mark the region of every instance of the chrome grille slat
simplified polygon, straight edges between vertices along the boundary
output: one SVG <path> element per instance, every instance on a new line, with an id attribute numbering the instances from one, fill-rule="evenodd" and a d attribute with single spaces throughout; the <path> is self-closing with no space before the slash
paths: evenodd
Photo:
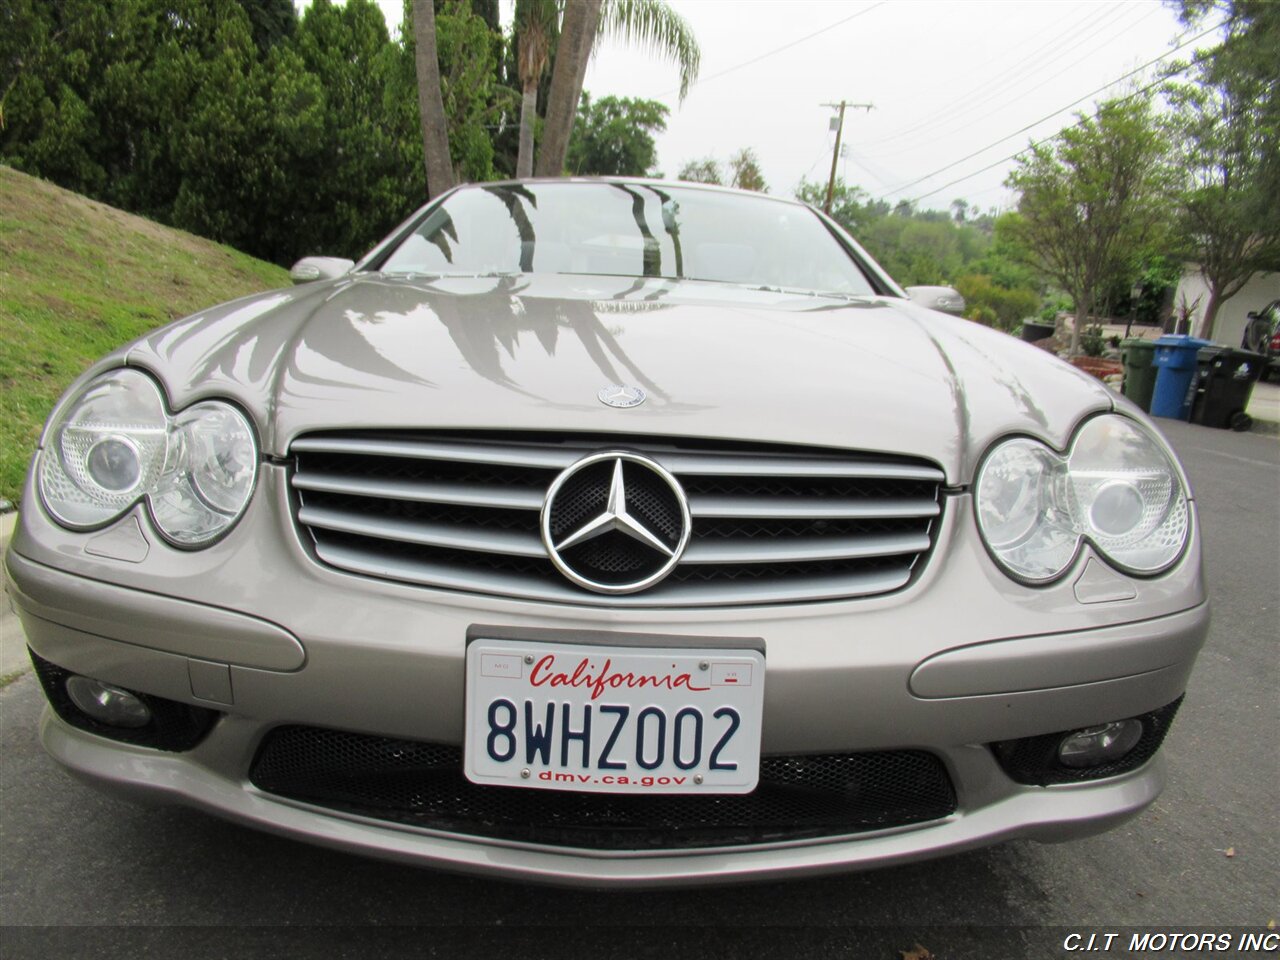
<path id="1" fill-rule="evenodd" d="M 926 534 L 890 534 L 858 537 L 830 537 L 790 540 L 716 542 L 705 540 L 693 541 L 686 550 L 681 563 L 694 564 L 737 564 L 803 562 L 916 554 L 928 549 L 930 540 Z"/>
<path id="2" fill-rule="evenodd" d="M 501 466 L 542 468 L 559 470 L 571 464 L 582 455 L 582 450 L 566 449 L 525 448 L 517 445 L 469 444 L 375 439 L 329 438 L 322 439 L 304 438 L 293 442 L 291 449 L 295 452 L 316 452 L 358 454 L 376 456 L 431 460 L 440 460 Z"/>
<path id="3" fill-rule="evenodd" d="M 482 530 L 458 529 L 445 524 L 415 523 L 368 516 L 324 508 L 303 506 L 299 512 L 299 520 L 308 526 L 366 537 L 428 546 L 503 554 L 522 557 L 542 557 L 546 554 L 537 535 L 497 530 Z"/>
<path id="4" fill-rule="evenodd" d="M 663 445 L 647 445 L 647 452 L 673 473 L 692 476 L 750 476 L 817 477 L 941 481 L 945 476 L 939 469 L 922 465 L 887 463 L 837 458 L 791 457 L 777 454 L 755 455 L 728 451 L 712 455 L 688 453 Z M 359 454 L 551 469 L 564 469 L 589 450 L 610 449 L 610 444 L 561 444 L 537 447 L 520 443 L 466 443 L 370 438 L 308 438 L 293 441 L 291 451 Z M 616 447 L 625 450 L 627 443 L 620 439 Z"/>
<path id="5" fill-rule="evenodd" d="M 500 573 L 475 576 L 445 564 L 385 557 L 373 551 L 327 546 L 317 548 L 317 556 L 334 566 L 370 576 L 468 592 L 497 593 L 517 599 L 549 601 L 580 605 L 636 608 L 682 606 L 719 606 L 829 600 L 890 592 L 904 586 L 910 579 L 909 569 L 806 579 L 802 587 L 781 583 L 753 585 L 748 598 L 736 583 L 707 583 L 681 584 L 668 580 L 642 593 L 606 596 L 577 589 L 567 581 L 535 581 L 520 576 Z"/>
<path id="6" fill-rule="evenodd" d="M 739 455 L 731 456 L 707 456 L 677 452 L 673 453 L 655 453 L 654 457 L 673 473 L 686 476 L 738 476 L 882 479 L 941 481 L 944 476 L 941 470 L 923 466 L 875 463 L 853 460 L 798 458 L 775 456 L 756 457 Z"/>
<path id="7" fill-rule="evenodd" d="M 297 523 L 310 534 L 318 562 L 356 574 L 444 589 L 577 605 L 650 608 L 811 602 L 883 594 L 906 586 L 931 548 L 941 510 L 942 471 L 928 462 L 840 451 L 695 440 L 547 434 L 485 435 L 367 432 L 299 437 L 290 447 Z M 539 535 L 539 516 L 548 489 L 560 472 L 588 455 L 606 451 L 631 451 L 660 463 L 687 489 L 693 532 L 680 562 L 663 582 L 632 594 L 596 594 L 569 581 L 553 566 Z"/>
<path id="8" fill-rule="evenodd" d="M 773 498 L 690 494 L 689 499 L 690 512 L 696 518 L 788 519 L 792 518 L 843 519 L 930 518 L 940 514 L 940 507 L 936 499 L 828 499 L 809 497 L 799 497 L 781 501 Z"/>
<path id="9" fill-rule="evenodd" d="M 538 510 L 542 508 L 543 496 L 541 491 L 517 488 L 497 488 L 457 483 L 435 483 L 373 478 L 347 475 L 316 476 L 305 474 L 295 474 L 291 481 L 295 488 L 365 497 L 503 509 Z"/>

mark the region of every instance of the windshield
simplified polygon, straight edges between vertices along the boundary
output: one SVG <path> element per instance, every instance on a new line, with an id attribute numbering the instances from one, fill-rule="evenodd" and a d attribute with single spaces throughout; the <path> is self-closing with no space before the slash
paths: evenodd
<path id="1" fill-rule="evenodd" d="M 773 200 L 695 189 L 639 184 L 587 183 L 540 183 L 468 187 L 449 196 L 382 263 L 383 272 L 465 276 L 500 274 L 551 273 L 689 279 L 849 295 L 870 295 L 875 292 L 868 278 L 817 216 L 805 207 Z"/>

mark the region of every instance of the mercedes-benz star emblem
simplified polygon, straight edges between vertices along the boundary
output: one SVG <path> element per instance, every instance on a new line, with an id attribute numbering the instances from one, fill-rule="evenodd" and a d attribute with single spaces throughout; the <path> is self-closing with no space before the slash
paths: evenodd
<path id="1" fill-rule="evenodd" d="M 664 579 L 678 563 L 690 538 L 691 522 L 687 498 L 677 479 L 660 465 L 647 457 L 621 450 L 588 455 L 560 472 L 547 491 L 540 518 L 542 539 L 552 563 L 568 580 L 593 591 L 609 594 L 626 594 L 649 588 Z"/>
<path id="2" fill-rule="evenodd" d="M 597 395 L 599 400 L 609 406 L 621 408 L 630 408 L 643 403 L 647 396 L 646 392 L 638 387 L 619 385 L 610 385 L 599 390 Z"/>

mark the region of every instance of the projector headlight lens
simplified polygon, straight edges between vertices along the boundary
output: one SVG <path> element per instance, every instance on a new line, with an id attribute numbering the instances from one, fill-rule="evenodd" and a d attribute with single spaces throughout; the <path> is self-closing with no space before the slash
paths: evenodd
<path id="1" fill-rule="evenodd" d="M 157 527 L 174 544 L 198 547 L 211 542 L 232 526 L 246 506 L 254 484 L 258 455 L 252 428 L 237 408 L 217 401 L 203 402 L 170 416 L 162 392 L 151 378 L 137 370 L 123 369 L 107 373 L 90 382 L 53 426 L 39 467 L 38 486 L 46 508 L 60 524 L 73 529 L 89 529 L 116 519 L 145 497 Z"/>
<path id="2" fill-rule="evenodd" d="M 1082 540 L 1088 540 L 1111 564 L 1129 573 L 1154 574 L 1168 568 L 1181 554 L 1189 533 L 1189 507 L 1175 467 L 1156 440 L 1133 421 L 1113 414 L 1092 418 L 1080 428 L 1066 454 L 1060 454 L 1040 442 L 1018 437 L 998 444 L 985 459 L 978 476 L 976 494 L 978 523 L 983 539 L 999 563 L 1015 578 L 1032 582 L 1049 582 L 1064 573 L 1074 560 Z"/>

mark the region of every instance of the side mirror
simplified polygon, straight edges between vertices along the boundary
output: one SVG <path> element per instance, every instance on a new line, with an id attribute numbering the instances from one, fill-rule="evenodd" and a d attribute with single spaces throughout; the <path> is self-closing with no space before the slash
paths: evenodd
<path id="1" fill-rule="evenodd" d="M 348 273 L 356 263 L 349 259 L 332 257 L 312 256 L 297 261 L 290 270 L 290 276 L 294 284 L 299 284 L 322 280 L 334 279 Z"/>
<path id="2" fill-rule="evenodd" d="M 963 315 L 965 304 L 964 298 L 954 288 L 947 286 L 909 286 L 904 288 L 910 300 L 920 306 L 958 316 Z"/>

